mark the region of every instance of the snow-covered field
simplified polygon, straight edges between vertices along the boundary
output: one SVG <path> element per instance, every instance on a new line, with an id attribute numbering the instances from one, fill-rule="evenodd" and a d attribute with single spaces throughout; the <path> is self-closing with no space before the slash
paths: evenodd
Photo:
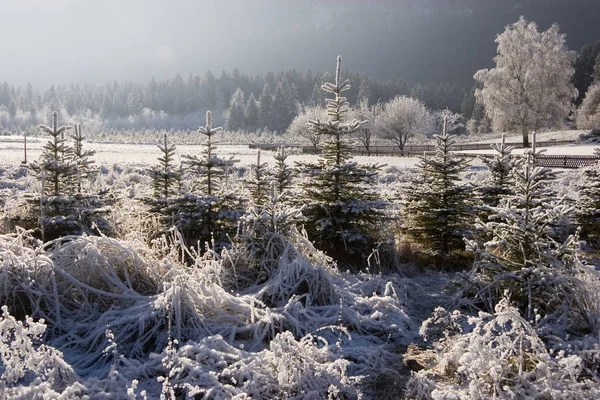
<path id="1" fill-rule="evenodd" d="M 131 144 L 90 142 L 85 143 L 85 147 L 96 151 L 94 158 L 99 165 L 146 166 L 155 164 L 161 152 L 156 145 L 148 144 Z M 24 160 L 24 151 L 22 139 L 14 136 L 0 136 L 0 162 L 14 165 L 20 163 Z M 223 157 L 232 157 L 242 165 L 248 165 L 256 161 L 258 150 L 250 148 L 246 145 L 218 145 L 218 154 Z M 594 149 L 600 146 L 596 144 L 573 144 L 541 148 L 549 155 L 590 155 L 594 153 Z M 392 157 L 384 156 L 378 157 L 356 156 L 355 160 L 360 163 L 377 163 L 400 167 L 408 167 L 417 165 L 419 157 Z M 538 140 L 575 140 L 582 131 L 565 131 L 563 132 L 546 132 L 538 135 Z M 29 162 L 38 158 L 46 140 L 36 137 L 27 139 L 27 157 Z M 177 150 L 178 157 L 185 155 L 200 155 L 202 145 L 178 145 Z M 308 154 L 294 154 L 292 149 L 288 161 L 292 164 L 297 161 L 315 161 L 319 156 Z M 274 163 L 273 152 L 262 150 L 261 162 Z M 473 154 L 493 153 L 489 150 L 474 150 L 468 152 Z M 501 140 L 497 138 L 483 140 L 482 143 L 497 143 Z M 507 137 L 507 142 L 520 141 L 519 136 Z M 523 149 L 515 149 L 512 154 L 522 154 Z M 475 166 L 482 165 L 476 158 L 471 163 Z"/>
<path id="2" fill-rule="evenodd" d="M 28 204 L 22 199 L 24 191 L 39 190 L 35 177 L 19 166 L 24 157 L 22 143 L 14 137 L 0 137 L 0 196 L 4 234 L 0 234 L 0 297 L 6 306 L 0 320 L 0 398 L 112 398 L 301 399 L 397 399 L 401 398 L 472 399 L 497 398 L 560 398 L 596 399 L 600 394 L 600 294 L 598 280 L 584 280 L 574 289 L 558 286 L 570 300 L 577 300 L 592 328 L 584 335 L 567 330 L 565 323 L 525 320 L 511 304 L 500 303 L 493 314 L 464 309 L 452 312 L 467 275 L 422 270 L 413 263 L 394 262 L 384 270 L 376 253 L 360 274 L 341 271 L 300 232 L 294 230 L 274 260 L 263 255 L 271 267 L 262 282 L 244 285 L 244 277 L 256 275 L 245 247 L 220 254 L 208 252 L 202 257 L 183 247 L 175 235 L 150 241 L 155 225 L 138 198 L 150 192 L 146 168 L 157 163 L 160 152 L 156 145 L 86 143 L 87 148 L 96 150 L 95 162 L 104 167 L 93 192 L 108 190 L 117 200 L 110 219 L 118 228 L 116 237 L 67 237 L 44 247 L 23 230 L 7 231 L 7 221 Z M 385 164 L 377 190 L 382 196 L 396 199 L 419 157 L 355 157 L 356 162 Z M 216 152 L 222 157 L 232 157 L 245 166 L 256 161 L 257 150 L 239 145 L 219 145 Z M 560 196 L 571 193 L 581 178 L 581 171 L 562 171 L 554 184 Z M 596 145 L 549 146 L 547 154 L 592 154 Z M 38 158 L 45 139 L 28 139 L 28 161 Z M 464 176 L 476 185 L 487 173 L 475 167 Z M 200 154 L 202 146 L 177 146 L 178 154 Z M 315 155 L 291 154 L 287 163 L 317 159 Z M 261 152 L 261 161 L 273 163 L 272 152 Z M 23 324 L 25 314 L 36 316 Z M 482 165 L 476 158 L 471 165 Z"/>

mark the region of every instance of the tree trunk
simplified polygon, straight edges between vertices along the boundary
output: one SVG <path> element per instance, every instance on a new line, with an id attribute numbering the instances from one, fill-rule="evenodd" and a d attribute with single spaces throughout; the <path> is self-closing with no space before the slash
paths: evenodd
<path id="1" fill-rule="evenodd" d="M 523 147 L 525 148 L 529 148 L 530 146 L 528 135 L 528 132 L 526 128 L 524 128 L 522 129 L 523 141 Z"/>

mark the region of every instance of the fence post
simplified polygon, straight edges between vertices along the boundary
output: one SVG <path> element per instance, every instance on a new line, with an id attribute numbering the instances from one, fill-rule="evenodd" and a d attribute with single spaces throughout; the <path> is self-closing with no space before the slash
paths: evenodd
<path id="1" fill-rule="evenodd" d="M 27 164 L 27 133 L 25 130 L 24 135 L 24 162 L 23 160 L 22 164 Z"/>

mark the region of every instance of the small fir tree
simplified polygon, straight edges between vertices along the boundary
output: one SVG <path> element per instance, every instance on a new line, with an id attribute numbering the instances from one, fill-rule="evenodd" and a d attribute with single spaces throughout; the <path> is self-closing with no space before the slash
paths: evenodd
<path id="1" fill-rule="evenodd" d="M 464 248 L 463 239 L 468 230 L 468 200 L 471 190 L 466 186 L 461 184 L 460 174 L 465 171 L 468 165 L 465 160 L 452 155 L 450 151 L 454 143 L 453 136 L 448 134 L 444 121 L 442 135 L 433 135 L 437 141 L 434 157 L 428 158 L 422 157 L 418 165 L 419 173 L 417 177 L 411 181 L 406 190 L 404 201 L 405 205 L 403 213 L 405 231 L 413 243 L 417 244 L 434 257 L 434 261 L 443 263 L 451 261 L 456 252 Z"/>
<path id="2" fill-rule="evenodd" d="M 155 199 L 162 203 L 168 203 L 169 199 L 173 197 L 178 193 L 180 178 L 180 169 L 175 163 L 176 148 L 174 144 L 168 142 L 166 132 L 163 132 L 162 143 L 157 145 L 162 154 L 158 159 L 160 165 L 152 167 L 149 171 L 152 181 L 152 186 Z"/>
<path id="3" fill-rule="evenodd" d="M 279 264 L 280 259 L 291 238 L 297 231 L 296 227 L 301 217 L 301 208 L 294 207 L 289 200 L 289 195 L 286 190 L 291 187 L 291 175 L 292 171 L 285 162 L 287 156 L 281 147 L 275 156 L 277 163 L 273 171 L 267 170 L 267 164 L 260 161 L 260 151 L 257 156 L 257 163 L 251 165 L 250 176 L 246 183 L 250 191 L 251 203 L 244 214 L 240 219 L 240 225 L 235 245 L 241 245 L 241 251 L 232 252 L 241 259 L 235 262 L 238 276 L 243 276 L 246 282 L 239 281 L 235 283 L 237 288 L 251 284 L 262 282 L 270 277 Z"/>
<path id="4" fill-rule="evenodd" d="M 40 198 L 31 197 L 30 202 L 33 206 L 33 212 L 39 216 L 39 224 L 42 240 L 50 240 L 66 235 L 91 234 L 100 231 L 105 234 L 110 233 L 111 229 L 104 216 L 108 211 L 105 206 L 108 202 L 101 196 L 82 193 L 82 178 L 89 178 L 93 161 L 88 158 L 93 152 L 83 150 L 82 144 L 83 138 L 79 125 L 76 129 L 74 149 L 68 146 L 64 138 L 64 133 L 72 126 L 57 126 L 57 112 L 52 113 L 52 127 L 40 125 L 41 130 L 48 133 L 52 138 L 44 147 L 39 161 L 30 164 L 31 169 L 39 173 L 42 186 L 42 192 Z"/>
<path id="5" fill-rule="evenodd" d="M 490 146 L 495 152 L 491 158 L 482 157 L 481 160 L 488 169 L 490 174 L 481 187 L 478 188 L 479 196 L 482 202 L 486 206 L 490 206 L 494 207 L 498 205 L 502 196 L 512 193 L 510 186 L 510 173 L 514 165 L 514 161 L 511 154 L 515 146 L 507 146 L 505 142 L 505 136 L 503 133 L 501 143 L 497 144 L 493 144 Z"/>
<path id="6" fill-rule="evenodd" d="M 272 177 L 275 185 L 276 194 L 280 196 L 287 190 L 291 188 L 293 183 L 295 172 L 286 162 L 288 155 L 285 151 L 283 146 L 277 149 L 277 153 L 273 156 L 276 162 Z"/>
<path id="7" fill-rule="evenodd" d="M 534 321 L 536 315 L 558 317 L 561 313 L 568 312 L 577 295 L 573 284 L 574 272 L 582 267 L 577 255 L 577 237 L 564 235 L 565 226 L 573 209 L 550 188 L 554 175 L 551 170 L 536 165 L 536 159 L 540 153 L 535 151 L 535 135 L 533 145 L 517 163 L 510 173 L 511 186 L 514 192 L 502 198 L 498 206 L 492 208 L 493 212 L 488 222 L 477 221 L 477 228 L 488 241 L 480 244 L 473 240 L 467 241 L 467 248 L 475 254 L 476 259 L 469 280 L 475 284 L 464 291 L 464 297 L 473 297 L 490 312 L 502 298 L 507 297 L 516 304 L 529 321 Z"/>
<path id="8" fill-rule="evenodd" d="M 325 83 L 321 89 L 335 97 L 328 99 L 327 105 L 328 121 L 310 120 L 307 126 L 317 134 L 328 138 L 322 146 L 321 158 L 315 163 L 297 163 L 298 169 L 307 179 L 301 185 L 304 192 L 304 197 L 301 202 L 305 204 L 303 212 L 306 217 L 306 228 L 310 238 L 314 240 L 317 246 L 340 259 L 347 258 L 356 254 L 366 256 L 372 251 L 375 245 L 376 224 L 381 217 L 381 210 L 384 206 L 383 201 L 377 199 L 375 193 L 368 187 L 374 183 L 381 165 L 360 165 L 352 161 L 351 151 L 354 143 L 350 138 L 355 131 L 365 124 L 364 120 L 345 121 L 349 106 L 347 100 L 340 94 L 350 88 L 349 82 L 341 78 L 341 56 L 337 57 L 335 83 Z"/>
<path id="9" fill-rule="evenodd" d="M 207 110 L 206 117 L 207 125 L 199 128 L 198 132 L 205 136 L 205 140 L 202 145 L 204 146 L 201 157 L 193 155 L 184 155 L 184 162 L 187 166 L 187 171 L 199 180 L 200 192 L 208 196 L 215 194 L 220 188 L 220 183 L 222 179 L 226 174 L 228 169 L 234 165 L 233 159 L 222 159 L 216 155 L 216 146 L 218 142 L 213 139 L 214 135 L 222 131 L 221 127 L 212 128 L 212 119 L 211 112 Z"/>
<path id="10" fill-rule="evenodd" d="M 44 175 L 45 184 L 43 190 L 43 195 L 59 196 L 69 194 L 73 192 L 73 188 L 74 179 L 77 173 L 76 166 L 73 160 L 73 150 L 68 146 L 64 137 L 64 132 L 72 128 L 68 125 L 58 127 L 58 115 L 55 110 L 52 114 L 52 127 L 43 124 L 39 125 L 40 129 L 51 136 L 51 139 L 44 145 L 40 161 L 30 164 L 31 169 L 39 173 Z"/>
<path id="11" fill-rule="evenodd" d="M 174 199 L 165 209 L 166 214 L 170 216 L 170 223 L 180 231 L 189 246 L 202 245 L 213 242 L 219 249 L 229 242 L 229 237 L 235 233 L 238 220 L 241 214 L 239 204 L 241 200 L 236 196 L 223 190 L 222 182 L 235 161 L 231 158 L 227 159 L 219 158 L 216 154 L 216 142 L 212 137 L 223 129 L 219 127 L 213 128 L 211 114 L 209 110 L 206 115 L 206 126 L 199 128 L 198 132 L 206 137 L 201 157 L 193 155 L 185 155 L 186 174 L 191 182 L 188 190 L 182 191 L 182 195 Z"/>
<path id="12" fill-rule="evenodd" d="M 584 169 L 583 174 L 585 179 L 582 185 L 579 186 L 580 199 L 577 203 L 576 216 L 578 223 L 581 228 L 581 232 L 582 238 L 588 240 L 589 243 L 597 249 L 600 247 L 600 164 Z"/>
<path id="13" fill-rule="evenodd" d="M 250 192 L 251 200 L 254 205 L 259 206 L 263 206 L 266 202 L 269 196 L 270 186 L 267 164 L 266 162 L 261 162 L 261 154 L 259 149 L 257 156 L 256 164 L 251 164 L 249 174 L 250 174 L 250 178 L 246 180 L 246 184 Z"/>
<path id="14" fill-rule="evenodd" d="M 74 141 L 73 152 L 74 150 L 74 158 L 77 174 L 77 193 L 82 193 L 82 180 L 91 178 L 98 171 L 93 168 L 94 161 L 90 158 L 95 154 L 95 150 L 83 150 L 83 142 L 85 138 L 82 133 L 81 128 L 81 124 L 74 124 L 74 133 L 71 137 Z"/>

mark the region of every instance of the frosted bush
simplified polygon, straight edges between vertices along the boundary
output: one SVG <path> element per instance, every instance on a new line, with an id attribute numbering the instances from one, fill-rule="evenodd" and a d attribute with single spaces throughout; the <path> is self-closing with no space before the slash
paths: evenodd
<path id="1" fill-rule="evenodd" d="M 0 235 L 0 302 L 7 306 L 10 313 L 20 319 L 24 319 L 26 315 L 30 315 L 39 311 L 39 305 L 40 299 L 48 289 L 47 285 L 52 263 L 50 259 L 42 252 L 35 248 L 40 244 L 25 231 L 18 229 L 19 233 L 7 235 Z"/>
<path id="2" fill-rule="evenodd" d="M 8 306 L 2 306 L 2 317 L 0 317 L 0 355 L 2 363 L 2 374 L 0 378 L 0 384 L 2 388 L 9 387 L 19 384 L 24 385 L 32 385 L 47 382 L 55 389 L 60 389 L 71 383 L 77 378 L 73 370 L 62 358 L 62 352 L 40 342 L 46 328 L 44 321 L 35 322 L 31 317 L 27 317 L 25 322 L 18 321 L 8 313 Z"/>
<path id="3" fill-rule="evenodd" d="M 290 332 L 283 332 L 273 339 L 268 348 L 256 353 L 250 353 L 232 346 L 220 336 L 210 336 L 197 343 L 190 342 L 173 353 L 153 356 L 156 361 L 160 358 L 162 371 L 167 377 L 161 375 L 160 381 L 165 383 L 166 379 L 174 392 L 181 390 L 189 397 L 198 396 L 209 399 L 234 398 L 274 398 L 307 399 L 340 398 L 356 398 L 358 394 L 345 372 L 349 361 L 341 359 L 332 352 L 327 342 L 310 334 L 297 341 Z"/>
<path id="4" fill-rule="evenodd" d="M 597 383 L 598 372 L 585 367 L 583 360 L 577 354 L 570 354 L 564 351 L 553 352 L 549 351 L 530 323 L 522 318 L 518 310 L 503 300 L 497 304 L 494 315 L 481 312 L 478 317 L 469 317 L 469 322 L 474 328 L 465 334 L 449 335 L 446 340 L 436 342 L 434 346 L 436 355 L 433 365 L 414 374 L 408 384 L 408 391 L 410 398 L 427 399 L 472 399 L 495 398 L 511 399 L 536 398 L 568 399 L 577 398 L 599 398 L 600 388 Z"/>
<path id="5" fill-rule="evenodd" d="M 292 296 L 302 297 L 306 306 L 317 305 L 317 306 L 332 305 L 338 304 L 338 298 L 332 281 L 330 276 L 335 273 L 333 269 L 322 266 L 311 264 L 303 254 L 297 252 L 294 246 L 288 245 L 279 259 L 278 267 L 271 276 L 259 293 L 268 303 L 278 306 L 284 306 Z"/>

